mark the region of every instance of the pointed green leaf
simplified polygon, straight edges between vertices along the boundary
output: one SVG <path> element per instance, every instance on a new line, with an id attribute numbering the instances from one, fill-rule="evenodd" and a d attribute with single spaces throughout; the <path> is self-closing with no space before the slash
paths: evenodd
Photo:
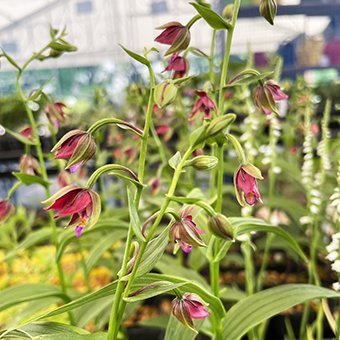
<path id="1" fill-rule="evenodd" d="M 149 60 L 142 56 L 126 48 L 122 45 L 119 45 L 130 57 L 143 64 L 147 66 L 148 67 L 150 67 L 150 63 Z"/>
<path id="2" fill-rule="evenodd" d="M 232 27 L 230 23 L 229 23 L 220 16 L 210 8 L 197 3 L 191 2 L 190 3 L 197 11 L 202 17 L 213 29 L 218 30 L 227 30 Z"/>
<path id="3" fill-rule="evenodd" d="M 180 153 L 178 150 L 169 160 L 168 162 L 171 168 L 175 170 L 176 170 L 176 169 L 181 161 L 182 158 Z"/>
<path id="4" fill-rule="evenodd" d="M 50 184 L 49 182 L 42 179 L 41 177 L 37 176 L 29 175 L 24 173 L 16 172 L 12 172 L 13 175 L 20 181 L 25 185 L 30 186 L 28 185 L 35 184 L 39 184 L 45 187 L 45 188 L 49 186 Z"/>
<path id="5" fill-rule="evenodd" d="M 134 232 L 136 236 L 140 241 L 145 242 L 145 238 L 141 231 L 142 229 L 142 225 L 139 218 L 137 210 L 135 205 L 133 196 L 129 188 L 127 188 L 128 203 L 130 218 L 130 223 Z"/>
<path id="6" fill-rule="evenodd" d="M 35 141 L 29 138 L 23 136 L 19 133 L 13 131 L 7 128 L 5 128 L 6 132 L 8 133 L 16 139 L 22 143 L 28 145 L 35 145 Z"/>
<path id="7" fill-rule="evenodd" d="M 289 284 L 276 287 L 270 288 L 242 299 L 229 310 L 223 321 L 223 340 L 235 340 L 240 338 L 257 325 L 273 316 L 294 306 L 312 299 L 329 298 L 340 298 L 340 294 L 334 291 L 313 285 L 305 284 Z"/>

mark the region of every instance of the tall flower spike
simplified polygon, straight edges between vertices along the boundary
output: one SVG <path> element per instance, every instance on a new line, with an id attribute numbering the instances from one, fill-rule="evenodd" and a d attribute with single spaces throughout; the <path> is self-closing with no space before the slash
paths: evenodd
<path id="1" fill-rule="evenodd" d="M 171 57 L 169 62 L 167 66 L 163 71 L 163 72 L 168 71 L 174 71 L 172 78 L 174 79 L 181 78 L 185 76 L 188 70 L 189 66 L 188 62 L 185 58 L 178 55 L 178 53 L 174 53 Z"/>
<path id="2" fill-rule="evenodd" d="M 211 110 L 216 111 L 217 109 L 215 104 L 213 100 L 209 97 L 205 91 L 195 91 L 198 96 L 200 97 L 197 101 L 190 115 L 189 120 L 193 120 L 198 112 L 203 112 L 204 114 L 204 119 L 211 119 L 212 117 Z"/>
<path id="3" fill-rule="evenodd" d="M 235 193 L 238 201 L 241 206 L 249 205 L 252 206 L 258 201 L 262 203 L 261 196 L 258 189 L 257 184 L 257 179 L 262 180 L 263 178 L 260 170 L 253 165 L 249 163 L 243 165 L 239 167 L 234 176 L 234 183 Z"/>
<path id="4" fill-rule="evenodd" d="M 0 224 L 6 221 L 9 216 L 14 212 L 14 207 L 12 203 L 11 203 L 9 199 L 3 200 L 4 199 L 0 199 Z"/>
<path id="5" fill-rule="evenodd" d="M 273 80 L 268 80 L 263 83 L 258 85 L 254 90 L 253 95 L 255 106 L 269 116 L 273 112 L 279 114 L 275 104 L 276 102 L 287 99 L 289 97 L 281 89 L 279 85 Z"/>
<path id="6" fill-rule="evenodd" d="M 100 196 L 95 192 L 89 189 L 85 189 L 74 185 L 69 185 L 59 190 L 59 191 L 43 202 L 43 204 L 49 205 L 44 210 L 49 210 L 51 209 L 57 211 L 56 218 L 67 216 L 71 216 L 66 228 L 72 225 L 76 225 L 75 230 L 76 237 L 79 237 L 85 227 L 89 228 L 95 224 L 99 219 L 101 208 Z"/>
<path id="7" fill-rule="evenodd" d="M 70 169 L 71 172 L 75 172 L 82 165 L 94 156 L 96 151 L 96 146 L 95 142 L 90 133 L 80 130 L 72 130 L 63 136 L 50 152 L 56 152 L 55 159 L 64 159 L 68 160 L 66 167 L 66 169 Z"/>
<path id="8" fill-rule="evenodd" d="M 179 245 L 182 250 L 186 253 L 189 253 L 192 249 L 192 247 L 201 246 L 206 246 L 200 236 L 204 231 L 198 228 L 192 219 L 192 215 L 190 215 L 192 208 L 188 207 L 181 211 L 180 216 L 180 220 L 175 220 L 170 227 L 169 232 L 169 237 L 171 241 Z"/>
<path id="9" fill-rule="evenodd" d="M 185 26 L 178 22 L 170 22 L 157 28 L 158 29 L 164 30 L 160 35 L 155 38 L 155 41 L 162 44 L 171 45 L 167 51 L 165 55 L 169 55 L 174 53 L 185 49 L 189 46 L 191 37 L 189 29 Z"/>
<path id="10" fill-rule="evenodd" d="M 172 302 L 172 313 L 182 324 L 196 332 L 195 327 L 194 329 L 193 319 L 203 319 L 208 317 L 209 313 L 206 307 L 208 306 L 198 295 L 191 293 L 185 293 L 181 299 L 177 297 Z"/>

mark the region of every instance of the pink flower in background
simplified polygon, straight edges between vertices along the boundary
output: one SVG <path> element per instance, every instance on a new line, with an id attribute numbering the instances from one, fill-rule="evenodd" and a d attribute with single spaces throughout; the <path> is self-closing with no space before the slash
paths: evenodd
<path id="1" fill-rule="evenodd" d="M 208 304 L 205 303 L 198 295 L 191 293 L 185 293 L 182 298 L 175 298 L 172 302 L 172 314 L 183 324 L 191 329 L 195 330 L 194 329 L 193 319 L 204 319 L 208 317 L 209 313 L 207 309 Z"/>
<path id="2" fill-rule="evenodd" d="M 204 114 L 204 119 L 211 119 L 212 117 L 211 110 L 217 111 L 216 106 L 213 100 L 209 97 L 205 91 L 195 91 L 196 94 L 200 97 L 197 101 L 190 115 L 189 120 L 193 120 L 198 112 L 203 112 Z"/>
<path id="3" fill-rule="evenodd" d="M 161 182 L 159 178 L 158 177 L 154 177 L 152 178 L 151 178 L 148 184 L 149 184 L 151 188 L 150 191 L 151 195 L 155 196 L 159 192 L 161 184 Z"/>
<path id="4" fill-rule="evenodd" d="M 278 84 L 272 80 L 266 80 L 262 85 L 260 84 L 254 89 L 253 96 L 256 107 L 261 110 L 266 114 L 269 115 L 273 112 L 278 113 L 275 103 L 283 100 L 288 99 L 288 95 L 283 92 Z"/>
<path id="5" fill-rule="evenodd" d="M 206 246 L 200 236 L 204 231 L 198 228 L 194 222 L 193 223 L 192 215 L 190 215 L 192 208 L 188 207 L 181 211 L 179 220 L 175 220 L 170 227 L 169 232 L 170 236 L 169 237 L 171 241 L 179 245 L 182 250 L 186 253 L 189 253 L 192 249 L 193 246 Z"/>
<path id="6" fill-rule="evenodd" d="M 32 176 L 39 175 L 41 172 L 40 166 L 37 160 L 33 156 L 29 155 L 22 155 L 19 162 L 19 168 L 21 173 L 27 174 Z"/>
<path id="7" fill-rule="evenodd" d="M 172 55 L 170 60 L 167 66 L 163 71 L 163 72 L 168 71 L 174 71 L 173 76 L 172 78 L 175 79 L 184 77 L 188 70 L 189 65 L 187 60 L 183 57 L 179 56 L 178 53 L 176 53 Z"/>
<path id="8" fill-rule="evenodd" d="M 59 188 L 62 188 L 67 186 L 71 184 L 71 177 L 68 171 L 63 170 L 58 174 L 57 181 Z"/>
<path id="9" fill-rule="evenodd" d="M 67 216 L 71 216 L 71 217 L 66 227 L 76 224 L 75 231 L 76 237 L 80 236 L 84 228 L 89 225 L 89 220 L 91 220 L 90 226 L 96 223 L 100 215 L 101 205 L 99 195 L 90 189 L 86 189 L 73 185 L 69 185 L 59 190 L 59 191 L 43 202 L 43 204 L 49 205 L 44 210 L 55 210 L 57 213 L 54 218 Z"/>
<path id="10" fill-rule="evenodd" d="M 81 166 L 86 162 L 93 157 L 96 152 L 96 145 L 94 140 L 91 135 L 87 132 L 80 130 L 72 130 L 63 136 L 50 152 L 56 152 L 55 159 L 63 159 L 68 160 L 66 167 L 66 169 L 70 169 L 71 172 L 75 172 Z"/>
<path id="11" fill-rule="evenodd" d="M 46 106 L 44 110 L 49 121 L 49 122 L 57 128 L 60 128 L 61 122 L 62 124 L 65 120 L 65 114 L 64 109 L 66 106 L 64 103 L 60 102 L 56 102 L 46 105 Z"/>
<path id="12" fill-rule="evenodd" d="M 260 170 L 250 164 L 245 164 L 240 167 L 236 172 L 234 176 L 234 183 L 236 196 L 241 206 L 244 206 L 245 203 L 250 206 L 254 205 L 257 201 L 262 202 L 260 193 L 257 186 L 257 179 L 263 179 Z"/>
<path id="13" fill-rule="evenodd" d="M 5 200 L 1 199 L 0 200 L 0 223 L 2 223 L 7 220 L 7 219 L 14 211 L 14 207 L 10 200 L 8 199 Z"/>

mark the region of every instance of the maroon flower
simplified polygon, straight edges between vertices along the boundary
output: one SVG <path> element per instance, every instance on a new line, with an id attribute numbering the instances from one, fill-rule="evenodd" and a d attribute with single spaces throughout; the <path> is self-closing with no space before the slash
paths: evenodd
<path id="1" fill-rule="evenodd" d="M 239 167 L 234 176 L 234 183 L 235 191 L 237 199 L 241 206 L 243 206 L 246 204 L 251 206 L 255 204 L 256 200 L 262 203 L 261 196 L 258 189 L 257 184 L 257 179 L 263 180 L 263 178 L 259 169 L 252 165 L 253 164 L 248 163 Z"/>
<path id="2" fill-rule="evenodd" d="M 65 114 L 64 109 L 66 106 L 64 103 L 60 102 L 56 102 L 46 105 L 46 106 L 44 110 L 49 121 L 49 122 L 57 128 L 60 128 L 61 122 L 62 124 L 65 120 Z"/>
<path id="3" fill-rule="evenodd" d="M 182 250 L 186 253 L 189 253 L 192 249 L 193 246 L 205 246 L 205 245 L 200 236 L 204 231 L 198 228 L 192 219 L 192 215 L 190 215 L 192 208 L 188 207 L 181 211 L 179 220 L 175 220 L 170 227 L 169 232 L 169 237 L 171 241 L 179 245 Z"/>
<path id="4" fill-rule="evenodd" d="M 204 114 L 204 119 L 211 119 L 212 117 L 211 110 L 217 111 L 215 110 L 217 110 L 216 106 L 214 102 L 211 98 L 210 99 L 205 91 L 195 91 L 198 96 L 200 97 L 196 103 L 190 115 L 189 120 L 193 120 L 198 112 L 203 112 Z"/>
<path id="5" fill-rule="evenodd" d="M 203 319 L 208 317 L 209 313 L 206 307 L 208 306 L 198 295 L 191 293 L 185 293 L 182 298 L 175 298 L 172 302 L 172 314 L 183 324 L 196 332 L 194 328 L 193 319 Z"/>
<path id="6" fill-rule="evenodd" d="M 163 72 L 168 71 L 174 71 L 172 78 L 175 79 L 184 77 L 188 70 L 189 65 L 187 60 L 183 57 L 179 56 L 178 53 L 176 53 L 172 55 L 168 65 L 167 66 L 163 71 Z"/>
<path id="7" fill-rule="evenodd" d="M 155 41 L 162 44 L 171 45 L 167 51 L 165 55 L 167 55 L 186 49 L 189 45 L 191 36 L 189 29 L 178 22 L 170 22 L 157 28 L 164 30 L 160 35 L 155 38 Z"/>
<path id="8" fill-rule="evenodd" d="M 9 199 L 3 200 L 4 199 L 0 199 L 0 223 L 3 223 L 14 211 L 14 207 L 12 203 L 11 203 Z"/>
<path id="9" fill-rule="evenodd" d="M 22 155 L 20 159 L 19 166 L 20 172 L 26 174 L 33 176 L 38 175 L 41 173 L 40 165 L 36 159 L 30 155 Z"/>
<path id="10" fill-rule="evenodd" d="M 57 178 L 57 181 L 59 188 L 62 188 L 67 186 L 71 184 L 71 178 L 69 172 L 68 172 L 64 170 L 60 172 Z"/>
<path id="11" fill-rule="evenodd" d="M 158 177 L 154 177 L 152 178 L 151 178 L 148 184 L 151 186 L 150 192 L 152 196 L 156 196 L 160 189 L 161 183 L 160 179 Z"/>
<path id="12" fill-rule="evenodd" d="M 279 101 L 287 99 L 288 95 L 283 92 L 278 84 L 272 80 L 268 80 L 263 83 L 258 85 L 254 90 L 253 94 L 255 105 L 258 109 L 262 110 L 265 114 L 269 115 L 273 112 L 278 114 L 277 107 L 276 109 L 275 103 Z"/>
<path id="13" fill-rule="evenodd" d="M 49 206 L 44 210 L 54 209 L 53 210 L 57 211 L 55 218 L 67 216 L 71 216 L 71 217 L 66 227 L 76 224 L 75 231 L 76 237 L 80 236 L 86 225 L 89 228 L 97 222 L 100 215 L 101 205 L 99 195 L 90 189 L 85 189 L 74 185 L 70 185 L 63 188 L 42 203 Z"/>
<path id="14" fill-rule="evenodd" d="M 93 157 L 96 151 L 96 146 L 95 142 L 92 137 L 90 133 L 80 130 L 72 130 L 63 136 L 50 152 L 56 152 L 55 159 L 64 159 L 68 160 L 66 167 L 66 169 L 70 169 L 71 172 L 75 172 L 82 165 L 86 162 Z"/>
<path id="15" fill-rule="evenodd" d="M 33 127 L 30 126 L 23 128 L 20 132 L 19 131 L 20 135 L 26 138 L 31 139 L 33 138 L 32 132 L 32 128 Z"/>

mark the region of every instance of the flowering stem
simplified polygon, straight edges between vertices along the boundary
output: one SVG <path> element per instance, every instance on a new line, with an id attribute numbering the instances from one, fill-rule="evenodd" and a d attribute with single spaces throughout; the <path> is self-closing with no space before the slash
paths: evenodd
<path id="1" fill-rule="evenodd" d="M 120 301 L 119 310 L 117 308 L 113 309 L 110 318 L 110 324 L 108 336 L 108 340 L 112 340 L 116 339 L 120 325 L 123 315 L 125 309 L 126 303 L 123 299 L 129 295 L 129 291 L 134 280 L 140 263 L 142 259 L 144 253 L 148 244 L 166 212 L 169 204 L 171 200 L 168 196 L 173 196 L 184 165 L 186 160 L 190 157 L 193 150 L 190 147 L 183 156 L 181 161 L 175 171 L 168 193 L 157 217 L 149 232 L 146 237 L 146 241 L 141 244 L 137 258 L 129 279 L 127 282 L 125 290 L 124 291 L 124 287 L 125 281 L 119 281 L 116 292 L 115 299 L 116 307 Z M 123 275 L 126 273 L 122 270 Z"/>
<path id="2" fill-rule="evenodd" d="M 222 68 L 222 70 L 219 87 L 218 108 L 218 112 L 221 116 L 223 114 L 224 102 L 223 97 L 224 93 L 223 88 L 225 85 L 227 74 L 229 63 L 230 54 L 233 35 L 234 30 L 240 6 L 241 0 L 235 0 L 233 9 L 233 13 L 231 21 L 231 26 L 228 30 L 226 42 L 225 51 Z"/>
<path id="3" fill-rule="evenodd" d="M 12 197 L 15 192 L 23 183 L 20 181 L 17 182 L 13 185 L 9 191 L 7 196 L 9 200 Z"/>
<path id="4" fill-rule="evenodd" d="M 150 89 L 147 107 L 144 129 L 142 136 L 142 142 L 139 160 L 138 173 L 139 180 L 143 183 L 144 177 L 144 173 L 147 150 L 148 140 L 150 127 L 152 126 L 152 113 L 154 101 L 154 94 L 155 80 L 154 73 L 151 66 L 148 67 L 150 79 Z M 121 299 L 125 283 L 120 277 L 119 280 L 112 307 L 109 323 L 109 330 L 108 339 L 114 339 L 117 335 L 120 324 L 118 321 L 122 319 L 125 307 L 125 303 Z M 128 232 L 125 248 L 121 270 L 122 276 L 126 273 L 132 239 L 133 237 L 133 230 L 130 224 Z M 137 209 L 138 209 L 143 187 L 138 187 L 134 202 Z M 140 246 L 142 248 L 145 243 Z"/>
<path id="5" fill-rule="evenodd" d="M 27 60 L 22 67 L 18 72 L 16 78 L 16 88 L 20 98 L 23 103 L 26 112 L 32 129 L 32 134 L 35 141 L 35 146 L 38 159 L 41 170 L 42 179 L 48 182 L 48 177 L 45 165 L 41 144 L 40 138 L 38 133 L 37 126 L 33 113 L 27 104 L 27 100 L 22 90 L 20 83 L 20 78 L 24 69 L 34 60 L 36 56 L 41 54 L 47 49 L 49 45 L 47 45 L 37 53 Z M 58 249 L 57 231 L 53 213 L 49 210 L 49 215 L 52 232 L 52 238 L 56 249 Z M 67 290 L 62 268 L 60 261 L 57 261 L 57 267 L 58 275 L 62 291 L 65 294 L 67 294 Z M 75 325 L 75 321 L 72 313 L 70 312 L 68 313 L 70 320 L 71 324 Z M 49 197 L 50 193 L 49 186 L 45 187 L 46 196 Z"/>

